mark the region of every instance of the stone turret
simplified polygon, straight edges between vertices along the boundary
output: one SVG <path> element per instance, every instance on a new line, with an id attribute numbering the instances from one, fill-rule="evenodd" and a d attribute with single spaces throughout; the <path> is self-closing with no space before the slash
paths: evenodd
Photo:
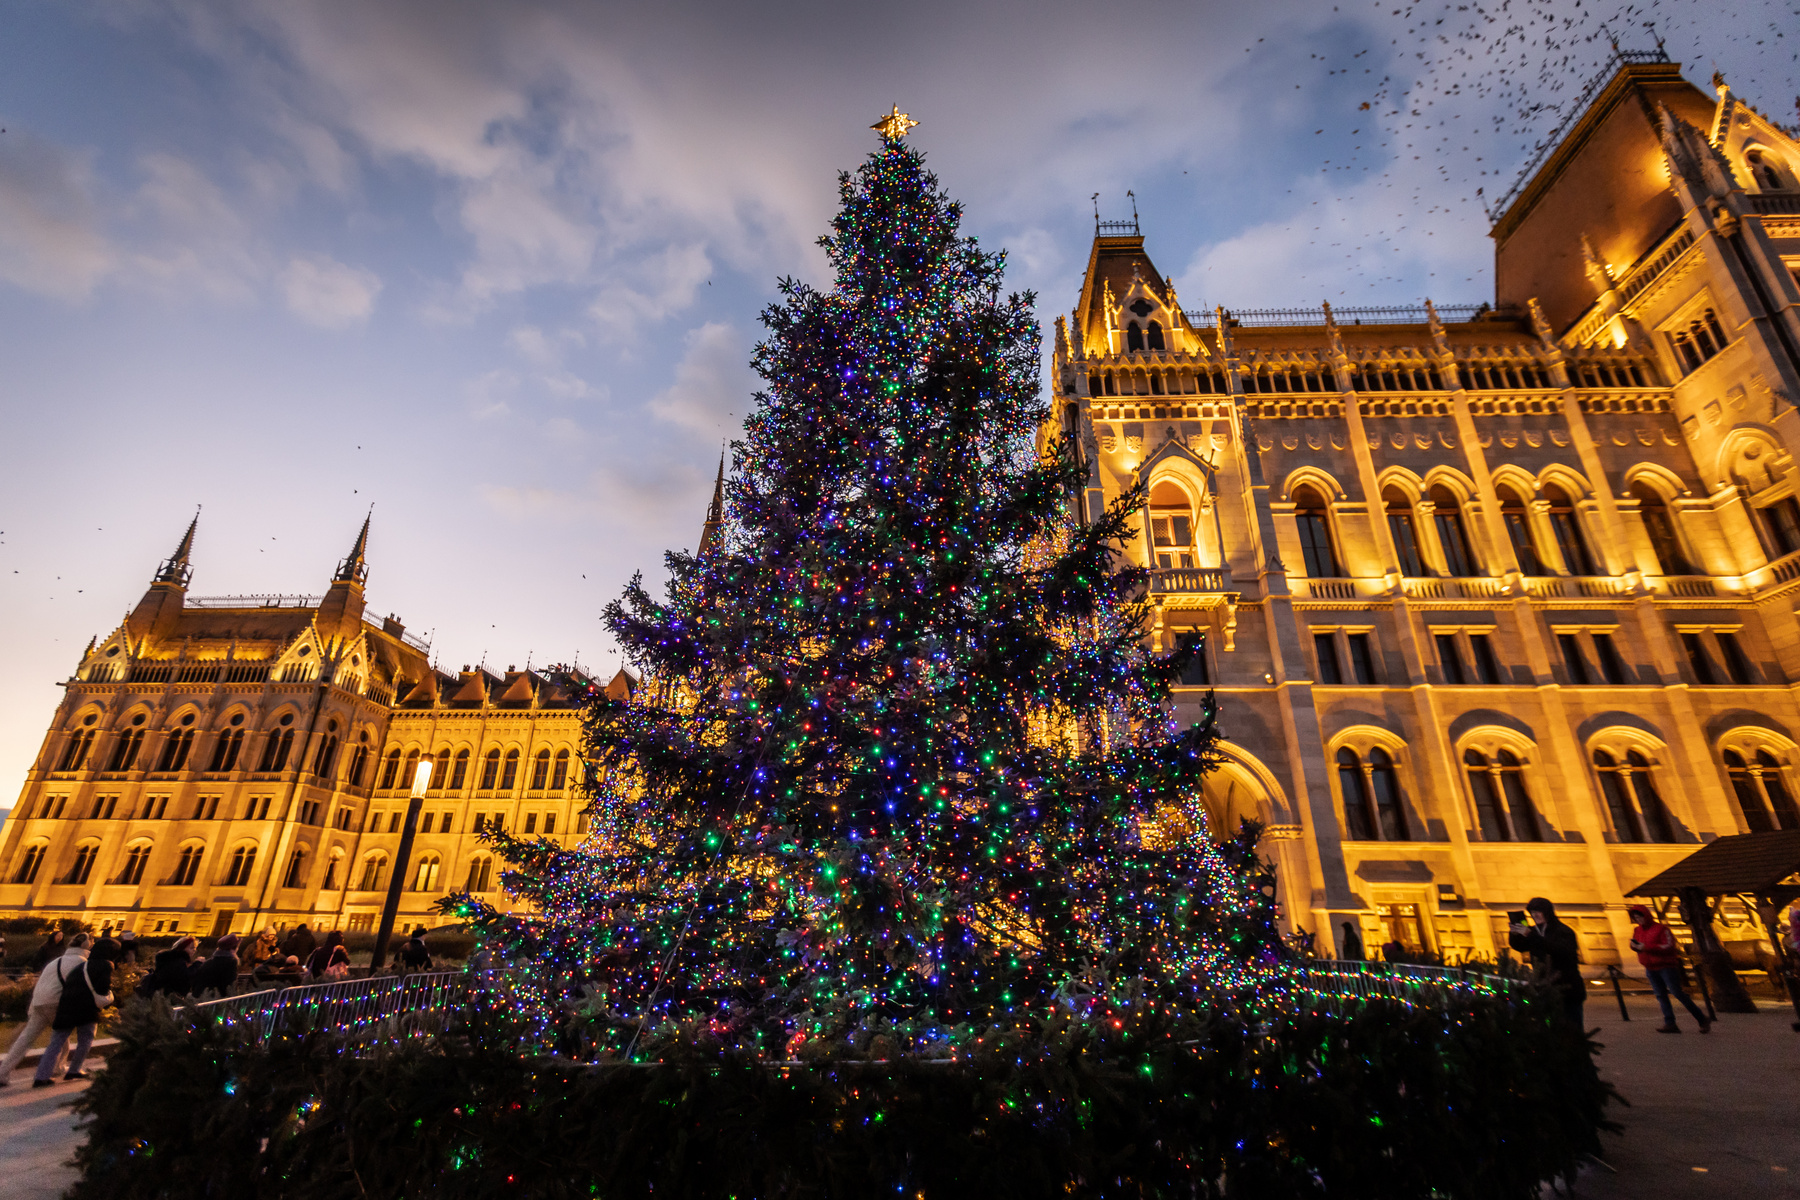
<path id="1" fill-rule="evenodd" d="M 359 632 L 365 601 L 363 588 L 367 573 L 367 552 L 371 517 L 366 517 L 349 553 L 339 564 L 330 587 L 317 609 L 316 624 L 324 638 L 344 641 L 354 638 Z"/>
<path id="2" fill-rule="evenodd" d="M 171 555 L 159 566 L 148 589 L 126 620 L 126 630 L 133 643 L 171 634 L 179 620 L 192 570 L 191 558 L 198 518 L 196 514 Z"/>

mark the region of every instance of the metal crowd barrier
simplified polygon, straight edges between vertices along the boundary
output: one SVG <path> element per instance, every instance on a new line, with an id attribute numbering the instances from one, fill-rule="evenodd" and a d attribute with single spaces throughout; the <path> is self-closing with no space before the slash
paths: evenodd
<path id="1" fill-rule="evenodd" d="M 281 1032 L 325 1031 L 341 1034 L 363 1034 L 379 1028 L 395 1039 L 435 1033 L 441 1022 L 430 1018 L 461 1004 L 469 992 L 469 978 L 462 971 L 367 977 L 265 990 L 188 1004 L 186 1010 L 205 1013 L 226 1024 L 245 1027 L 262 1039 Z"/>
<path id="2" fill-rule="evenodd" d="M 1372 998 L 1390 998 L 1413 1004 L 1440 1003 L 1454 995 L 1507 995 L 1513 990 L 1513 982 L 1507 978 L 1459 967 L 1379 963 L 1354 960 L 1309 960 L 1293 964 L 1287 971 L 1297 993 L 1307 998 L 1309 1008 L 1335 1013 Z"/>

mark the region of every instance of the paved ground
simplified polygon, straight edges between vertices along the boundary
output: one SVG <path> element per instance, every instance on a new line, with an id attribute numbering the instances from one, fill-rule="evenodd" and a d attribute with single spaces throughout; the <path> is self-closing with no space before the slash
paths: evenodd
<path id="1" fill-rule="evenodd" d="M 1605 1157 L 1617 1174 L 1591 1168 L 1578 1179 L 1573 1193 L 1582 1200 L 1754 1200 L 1800 1196 L 1800 1034 L 1791 1031 L 1792 1009 L 1759 999 L 1762 1012 L 1754 1015 L 1723 1014 L 1711 1035 L 1700 1037 L 1685 1012 L 1679 1017 L 1685 1032 L 1678 1036 L 1656 1034 L 1659 1013 L 1650 998 L 1627 997 L 1632 1020 L 1623 1023 L 1611 995 L 1596 988 L 1587 1007 L 1587 1022 L 1604 1044 L 1601 1069 L 1631 1103 L 1613 1111 L 1626 1132 L 1606 1137 Z M 75 1177 L 65 1163 L 78 1137 L 66 1104 L 84 1084 L 60 1084 L 53 1089 L 32 1090 L 29 1071 L 21 1069 L 0 1093 L 0 1196 L 7 1200 L 55 1200 Z M 105 1069 L 103 1061 L 90 1060 L 89 1070 Z"/>
<path id="2" fill-rule="evenodd" d="M 1652 998 L 1626 997 L 1631 1022 L 1622 1022 L 1613 996 L 1595 985 L 1586 1008 L 1587 1023 L 1606 1046 L 1600 1057 L 1602 1072 L 1631 1104 L 1614 1110 L 1614 1119 L 1626 1127 L 1623 1135 L 1605 1135 L 1605 1158 L 1618 1174 L 1590 1169 L 1577 1182 L 1574 1193 L 1583 1200 L 1668 1200 L 1715 1197 L 1725 1200 L 1800 1196 L 1800 1034 L 1791 1031 L 1792 1008 L 1759 998 L 1757 1014 L 1722 1014 L 1710 1035 L 1698 1036 L 1692 1018 L 1680 1011 L 1681 1036 L 1657 1034 L 1661 1016 Z"/>

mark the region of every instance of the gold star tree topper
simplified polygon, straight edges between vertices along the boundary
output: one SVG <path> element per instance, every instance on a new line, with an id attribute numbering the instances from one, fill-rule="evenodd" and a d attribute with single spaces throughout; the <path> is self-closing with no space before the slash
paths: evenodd
<path id="1" fill-rule="evenodd" d="M 919 122 L 911 118 L 909 114 L 898 111 L 897 105 L 893 105 L 890 111 L 870 127 L 880 133 L 885 139 L 897 141 L 905 136 L 911 128 L 917 126 Z"/>

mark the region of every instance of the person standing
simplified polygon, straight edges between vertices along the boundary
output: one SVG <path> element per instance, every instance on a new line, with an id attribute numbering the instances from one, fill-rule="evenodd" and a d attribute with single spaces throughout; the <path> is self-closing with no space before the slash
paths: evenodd
<path id="1" fill-rule="evenodd" d="M 429 970 L 432 965 L 431 955 L 424 941 L 425 927 L 419 925 L 401 948 L 399 958 L 404 971 L 408 972 Z"/>
<path id="2" fill-rule="evenodd" d="M 1586 983 L 1579 968 L 1579 942 L 1572 928 L 1558 918 L 1551 900 L 1543 897 L 1534 897 L 1526 903 L 1527 921 L 1509 925 L 1509 943 L 1512 948 L 1532 955 L 1534 964 L 1544 972 L 1545 980 L 1558 988 L 1562 997 L 1565 1016 L 1575 1029 L 1585 1032 L 1583 1012 L 1586 996 Z"/>
<path id="3" fill-rule="evenodd" d="M 345 946 L 342 932 L 334 930 L 328 933 L 325 943 L 314 951 L 305 964 L 306 975 L 314 982 L 342 979 L 348 977 L 350 962 Z"/>
<path id="4" fill-rule="evenodd" d="M 57 1066 L 72 1031 L 77 1037 L 63 1080 L 70 1081 L 88 1078 L 82 1068 L 93 1041 L 95 1029 L 101 1010 L 112 1004 L 111 983 L 113 965 L 119 944 L 111 937 L 102 937 L 80 969 L 67 972 L 51 1028 L 53 1032 L 39 1062 L 33 1088 L 52 1087 Z"/>
<path id="5" fill-rule="evenodd" d="M 65 936 L 60 927 L 53 927 L 46 935 L 44 940 L 34 955 L 31 964 L 32 972 L 41 974 L 45 967 L 59 958 L 66 951 Z"/>
<path id="6" fill-rule="evenodd" d="M 228 995 L 237 978 L 239 963 L 235 952 L 239 942 L 237 935 L 228 933 L 218 939 L 213 955 L 194 968 L 189 978 L 189 991 L 196 996 L 211 991 L 222 997 Z"/>
<path id="7" fill-rule="evenodd" d="M 280 967 L 279 957 L 277 953 L 278 941 L 274 927 L 267 927 L 246 947 L 240 958 L 240 966 L 254 974 L 257 968 L 267 960 L 276 959 L 275 967 Z"/>
<path id="8" fill-rule="evenodd" d="M 287 938 L 281 947 L 282 954 L 296 957 L 303 963 L 307 961 L 317 945 L 314 935 L 305 923 L 301 923 Z"/>
<path id="9" fill-rule="evenodd" d="M 1352 922 L 1345 919 L 1341 924 L 1342 931 L 1341 958 L 1350 961 L 1361 961 L 1366 957 L 1360 934 Z"/>
<path id="10" fill-rule="evenodd" d="M 0 1061 L 0 1086 L 7 1086 L 11 1072 L 23 1058 L 38 1035 L 52 1025 L 56 1018 L 66 976 L 78 969 L 84 969 L 88 953 L 88 934 L 77 934 L 63 955 L 39 973 L 29 1004 L 27 1021 L 4 1059 Z"/>
<path id="11" fill-rule="evenodd" d="M 137 943 L 135 933 L 129 928 L 125 928 L 118 936 L 120 947 L 118 962 L 122 964 L 136 965 L 139 961 Z"/>
<path id="12" fill-rule="evenodd" d="M 171 947 L 158 953 L 154 959 L 152 969 L 139 988 L 140 995 L 148 996 L 161 992 L 173 996 L 188 995 L 193 959 L 198 943 L 192 936 L 184 936 L 176 941 Z"/>
<path id="13" fill-rule="evenodd" d="M 1657 921 L 1649 908 L 1643 905 L 1630 905 L 1628 912 L 1636 928 L 1629 944 L 1637 953 L 1661 1009 L 1664 1021 L 1657 1031 L 1661 1033 L 1680 1033 L 1670 996 L 1676 997 L 1697 1022 L 1701 1033 L 1710 1033 L 1711 1020 L 1694 1003 L 1683 987 L 1681 958 L 1677 941 L 1668 926 Z"/>

